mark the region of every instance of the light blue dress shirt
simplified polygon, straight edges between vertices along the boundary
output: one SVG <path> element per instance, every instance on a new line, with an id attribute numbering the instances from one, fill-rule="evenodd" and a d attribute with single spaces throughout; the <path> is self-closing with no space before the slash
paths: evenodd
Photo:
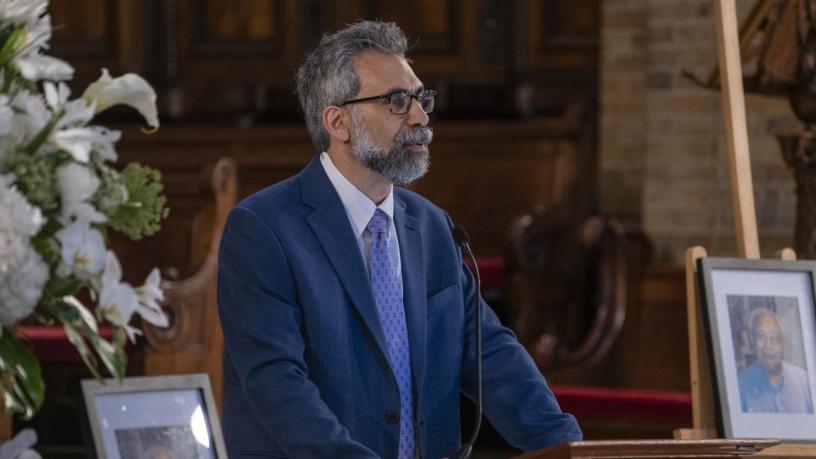
<path id="1" fill-rule="evenodd" d="M 807 375 L 805 371 L 798 367 L 787 362 L 782 361 L 782 376 L 779 386 L 773 387 L 761 362 L 757 361 L 739 372 L 738 380 L 741 403 L 743 412 L 777 413 L 813 413 L 813 404 Z"/>

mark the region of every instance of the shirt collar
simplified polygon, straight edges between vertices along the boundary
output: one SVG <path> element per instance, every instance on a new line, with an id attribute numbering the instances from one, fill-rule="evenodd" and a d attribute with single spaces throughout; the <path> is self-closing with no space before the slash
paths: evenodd
<path id="1" fill-rule="evenodd" d="M 377 208 L 381 209 L 389 218 L 389 225 L 393 220 L 394 206 L 393 185 L 390 189 L 388 194 L 382 203 L 378 206 L 344 176 L 336 167 L 327 152 L 322 152 L 320 156 L 321 163 L 328 177 L 338 194 L 349 218 L 356 238 L 361 236 Z"/>

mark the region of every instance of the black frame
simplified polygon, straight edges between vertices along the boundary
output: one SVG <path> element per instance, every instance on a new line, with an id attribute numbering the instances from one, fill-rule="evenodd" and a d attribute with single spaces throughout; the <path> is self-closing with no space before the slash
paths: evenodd
<path id="1" fill-rule="evenodd" d="M 761 436 L 808 442 L 816 442 L 816 427 L 809 436 L 804 436 L 771 430 L 779 423 L 784 427 L 785 422 L 799 422 L 806 417 L 807 425 L 816 425 L 816 412 L 808 414 L 778 413 L 744 413 L 741 406 L 733 406 L 729 399 L 729 391 L 739 391 L 739 386 L 729 387 L 726 372 L 731 370 L 726 367 L 726 356 L 723 351 L 723 339 L 732 340 L 732 336 L 722 337 L 721 332 L 723 314 L 728 315 L 728 311 L 718 311 L 723 305 L 716 304 L 713 272 L 717 270 L 735 270 L 755 274 L 806 273 L 810 284 L 805 290 L 809 294 L 810 304 L 797 304 L 802 332 L 810 326 L 810 337 L 816 337 L 816 275 L 816 261 L 756 260 L 737 258 L 703 257 L 698 260 L 698 303 L 702 309 L 708 346 L 717 425 L 719 436 L 727 438 L 755 438 Z M 756 422 L 751 425 L 770 425 L 767 434 L 745 433 L 734 427 L 735 416 L 747 416 L 756 416 Z M 809 347 L 805 341 L 808 333 L 803 333 L 803 347 L 806 360 L 810 350 L 811 359 L 815 359 L 816 345 L 812 339 Z M 816 386 L 812 371 L 807 373 L 811 396 Z M 811 312 L 803 317 L 802 311 L 809 307 Z M 727 328 L 731 329 L 730 317 Z"/>

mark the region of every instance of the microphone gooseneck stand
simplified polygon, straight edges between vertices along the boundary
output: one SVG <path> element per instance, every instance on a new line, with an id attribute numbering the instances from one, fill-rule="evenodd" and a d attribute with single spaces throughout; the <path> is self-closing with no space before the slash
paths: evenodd
<path id="1" fill-rule="evenodd" d="M 475 334 L 476 360 L 477 381 L 476 404 L 476 417 L 473 430 L 469 440 L 460 447 L 455 456 L 456 459 L 467 459 L 472 455 L 474 445 L 480 429 L 482 416 L 482 364 L 481 335 L 481 308 L 480 277 L 478 267 L 474 256 L 469 245 L 469 238 L 463 227 L 458 225 L 452 228 L 452 233 L 454 240 L 467 254 L 472 264 L 472 271 L 476 280 L 474 300 L 475 298 L 475 318 L 474 322 Z"/>

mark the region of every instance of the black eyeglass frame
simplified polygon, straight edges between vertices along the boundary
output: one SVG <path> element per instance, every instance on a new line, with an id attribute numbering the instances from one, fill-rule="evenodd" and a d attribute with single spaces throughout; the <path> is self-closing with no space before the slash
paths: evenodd
<path id="1" fill-rule="evenodd" d="M 396 95 L 403 94 L 407 95 L 411 99 L 416 100 L 419 104 L 421 109 L 427 114 L 431 113 L 434 107 L 433 104 L 430 111 L 425 111 L 419 98 L 429 94 L 432 101 L 437 93 L 437 90 L 423 89 L 416 93 L 412 94 L 404 90 L 397 90 L 386 94 L 350 100 L 342 103 L 340 106 L 344 106 L 352 104 L 368 102 L 378 100 L 387 100 L 389 104 L 389 109 L 392 114 L 399 115 L 407 114 L 411 107 L 410 100 L 406 107 L 407 107 L 405 111 L 401 113 L 395 113 L 392 109 L 393 105 L 391 102 L 391 98 Z"/>

